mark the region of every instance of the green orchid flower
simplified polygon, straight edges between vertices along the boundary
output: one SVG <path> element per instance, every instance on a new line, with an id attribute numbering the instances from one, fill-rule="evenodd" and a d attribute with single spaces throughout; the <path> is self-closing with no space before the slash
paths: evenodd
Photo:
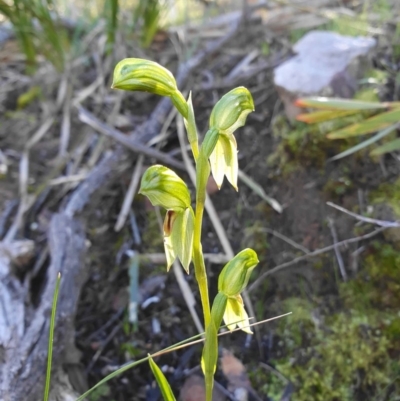
<path id="1" fill-rule="evenodd" d="M 188 118 L 188 106 L 181 92 L 178 90 L 176 81 L 171 72 L 157 63 L 152 61 L 136 58 L 126 58 L 118 63 L 114 70 L 112 88 L 133 91 L 143 91 L 148 92 L 162 96 L 170 97 L 172 102 L 179 112 L 184 118 Z"/>
<path id="2" fill-rule="evenodd" d="M 233 134 L 237 129 L 245 124 L 248 114 L 254 110 L 254 103 L 250 93 L 245 87 L 238 87 L 225 94 L 217 103 L 213 109 L 210 118 L 210 129 L 216 129 L 219 133 L 219 138 L 213 152 L 211 153 L 210 160 L 211 169 L 216 185 L 220 188 L 222 184 L 225 175 L 228 180 L 235 189 L 238 190 L 237 183 L 238 170 L 237 147 L 236 139 Z"/>
<path id="3" fill-rule="evenodd" d="M 247 286 L 251 273 L 259 262 L 256 252 L 249 248 L 240 252 L 230 261 L 225 265 L 219 276 L 218 283 L 218 293 L 214 300 L 211 312 L 211 321 L 206 330 L 206 338 L 202 356 L 202 368 L 205 376 L 206 394 L 207 400 L 211 399 L 215 370 L 218 357 L 218 341 L 217 334 L 223 318 L 228 329 L 232 330 L 237 326 L 246 332 L 252 334 L 249 328 L 249 319 L 244 307 L 242 298 L 240 294 Z"/>
<path id="4" fill-rule="evenodd" d="M 194 217 L 194 213 L 191 204 L 189 190 L 184 182 L 176 173 L 164 166 L 160 165 L 154 165 L 147 169 L 142 178 L 139 192 L 147 197 L 154 206 L 160 206 L 167 209 L 163 227 L 164 235 L 164 246 L 167 263 L 167 270 L 169 270 L 176 258 L 179 258 L 186 272 L 189 272 L 189 266 L 192 259 L 193 247 Z"/>

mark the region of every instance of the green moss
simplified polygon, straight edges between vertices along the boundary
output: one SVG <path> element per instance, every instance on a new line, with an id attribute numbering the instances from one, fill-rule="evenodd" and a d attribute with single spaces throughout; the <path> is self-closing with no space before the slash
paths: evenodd
<path id="1" fill-rule="evenodd" d="M 333 200 L 337 199 L 341 197 L 353 189 L 353 184 L 351 180 L 346 176 L 342 176 L 336 179 L 327 181 L 323 189 L 324 194 L 326 194 L 329 199 Z"/>
<path id="2" fill-rule="evenodd" d="M 327 158 L 327 151 L 334 145 L 332 141 L 328 141 L 325 136 L 317 126 L 296 122 L 291 125 L 284 115 L 279 115 L 274 119 L 272 127 L 273 134 L 275 138 L 280 140 L 275 151 L 269 157 L 267 161 L 269 165 L 280 169 L 283 174 L 288 174 L 302 167 L 314 166 L 318 168 L 322 168 Z"/>
<path id="3" fill-rule="evenodd" d="M 327 302 L 328 297 L 321 298 L 315 303 L 296 297 L 286 300 L 282 310 L 294 312 L 290 317 L 280 320 L 277 332 L 286 358 L 276 359 L 273 363 L 277 370 L 295 385 L 296 390 L 291 399 L 295 401 L 351 401 L 379 399 L 395 401 L 395 395 L 400 393 L 400 301 L 400 253 L 390 245 L 382 241 L 374 241 L 366 250 L 360 263 L 358 276 L 347 282 L 340 284 L 338 293 L 331 302 Z M 260 368 L 254 370 L 252 379 L 257 382 L 259 373 L 263 379 L 265 393 L 274 400 L 279 400 L 285 386 L 275 375 Z"/>
<path id="4" fill-rule="evenodd" d="M 380 185 L 377 190 L 373 191 L 370 196 L 370 200 L 374 205 L 381 204 L 388 204 L 392 209 L 397 217 L 400 218 L 400 178 L 393 183 L 385 183 Z"/>

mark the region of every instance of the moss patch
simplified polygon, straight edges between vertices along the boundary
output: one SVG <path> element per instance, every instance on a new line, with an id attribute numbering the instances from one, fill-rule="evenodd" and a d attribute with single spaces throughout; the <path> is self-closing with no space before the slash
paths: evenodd
<path id="1" fill-rule="evenodd" d="M 340 284 L 338 294 L 312 302 L 301 298 L 292 298 L 285 301 L 283 310 L 292 310 L 293 315 L 280 321 L 277 332 L 286 357 L 273 360 L 274 367 L 293 383 L 296 389 L 291 399 L 295 401 L 322 401 L 395 400 L 400 391 L 400 276 L 399 272 L 400 260 L 400 253 L 384 241 L 375 241 L 368 247 L 361 262 L 360 271 L 355 278 L 346 283 Z M 252 378 L 257 382 L 259 373 L 264 381 L 264 392 L 273 399 L 279 401 L 286 384 L 274 374 L 260 368 L 254 371 Z"/>

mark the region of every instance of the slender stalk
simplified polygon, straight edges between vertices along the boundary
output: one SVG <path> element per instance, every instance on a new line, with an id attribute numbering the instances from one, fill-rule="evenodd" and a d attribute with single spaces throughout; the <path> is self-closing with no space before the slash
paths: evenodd
<path id="1" fill-rule="evenodd" d="M 218 138 L 218 132 L 214 130 L 209 130 L 202 144 L 196 164 L 196 204 L 194 230 L 193 247 L 193 261 L 195 269 L 195 275 L 199 287 L 203 310 L 205 327 L 207 328 L 210 322 L 210 304 L 209 300 L 207 276 L 202 249 L 201 240 L 202 223 L 206 197 L 206 187 L 210 172 L 210 167 L 208 159 L 214 148 Z"/>
<path id="2" fill-rule="evenodd" d="M 204 205 L 196 205 L 195 221 L 194 228 L 193 251 L 193 260 L 195 272 L 195 276 L 198 283 L 202 305 L 204 318 L 204 324 L 206 328 L 210 322 L 210 306 L 208 290 L 208 286 L 206 270 L 204 260 L 201 243 L 201 233 L 203 213 L 204 209 Z"/>
<path id="3" fill-rule="evenodd" d="M 58 273 L 55 290 L 54 291 L 52 307 L 52 312 L 51 316 L 49 333 L 48 354 L 46 377 L 44 396 L 43 400 L 48 401 L 50 388 L 51 371 L 52 363 L 53 340 L 54 336 L 54 332 L 56 312 L 58 296 L 60 284 L 61 277 L 61 273 Z"/>
<path id="4" fill-rule="evenodd" d="M 196 165 L 196 204 L 194 228 L 193 249 L 193 260 L 195 272 L 195 276 L 198 283 L 202 305 L 205 328 L 210 324 L 210 305 L 208 289 L 208 283 L 201 242 L 201 234 L 205 200 L 206 192 L 206 185 L 208 177 L 210 173 L 210 169 L 208 161 L 208 156 L 203 152 L 199 151 L 198 137 L 194 114 L 191 99 L 191 95 L 189 95 L 188 103 L 188 116 L 184 119 L 187 131 L 188 140 L 190 144 Z"/>

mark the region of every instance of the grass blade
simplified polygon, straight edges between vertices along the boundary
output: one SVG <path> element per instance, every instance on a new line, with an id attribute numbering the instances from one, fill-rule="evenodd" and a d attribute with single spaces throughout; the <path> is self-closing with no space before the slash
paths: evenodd
<path id="1" fill-rule="evenodd" d="M 356 114 L 360 111 L 358 110 L 322 110 L 319 111 L 308 113 L 301 114 L 296 117 L 296 120 L 310 124 L 323 122 L 331 120 Z"/>
<path id="2" fill-rule="evenodd" d="M 325 110 L 355 110 L 360 111 L 364 110 L 385 109 L 390 109 L 390 103 L 368 102 L 364 101 L 352 100 L 337 98 L 315 97 L 311 97 L 307 98 L 300 98 L 295 101 L 295 106 L 305 108 L 307 107 Z"/>
<path id="3" fill-rule="evenodd" d="M 395 151 L 400 150 L 400 138 L 398 138 L 394 140 L 380 146 L 373 150 L 370 154 L 372 156 L 380 156 L 386 153 L 392 152 Z"/>
<path id="4" fill-rule="evenodd" d="M 329 159 L 331 161 L 338 160 L 354 153 L 365 148 L 383 138 L 398 128 L 399 128 L 400 124 L 394 124 L 381 131 L 372 137 L 341 153 Z M 371 152 L 371 155 L 379 149 L 393 142 L 388 142 L 390 143 L 385 144 Z M 388 152 L 390 151 L 392 150 L 388 150 Z"/>
<path id="5" fill-rule="evenodd" d="M 105 13 L 106 21 L 107 29 L 106 27 L 107 33 L 107 44 L 108 48 L 107 51 L 111 54 L 113 43 L 114 45 L 116 32 L 118 28 L 118 20 L 119 4 L 119 0 L 105 0 Z"/>
<path id="6" fill-rule="evenodd" d="M 400 121 L 400 109 L 396 109 L 391 111 L 382 113 L 373 117 L 367 119 L 361 122 L 353 124 L 349 126 L 334 132 L 328 134 L 327 137 L 330 139 L 341 139 L 372 133 L 386 128 Z"/>
<path id="7" fill-rule="evenodd" d="M 161 370 L 153 360 L 151 356 L 149 355 L 148 354 L 149 360 L 149 364 L 154 376 L 155 376 L 158 385 L 162 394 L 164 401 L 176 401 L 175 397 L 169 384 L 165 376 Z"/>
<path id="8" fill-rule="evenodd" d="M 84 393 L 75 400 L 77 401 L 82 401 L 91 393 L 96 389 L 115 377 L 136 366 L 144 362 L 148 361 L 150 357 L 148 356 L 141 359 L 127 364 L 116 370 L 101 380 L 91 388 Z M 168 347 L 153 354 L 151 357 L 157 356 L 199 343 L 205 340 L 200 337 L 203 337 L 205 333 L 201 333 Z M 262 324 L 280 318 L 290 315 L 293 312 L 290 312 L 285 314 L 251 324 L 249 327 Z M 237 331 L 244 329 L 242 328 L 237 328 L 232 331 L 233 332 L 229 331 L 218 334 L 218 336 L 230 334 Z M 223 328 L 228 326 L 225 325 L 220 327 Z"/>
<path id="9" fill-rule="evenodd" d="M 61 275 L 62 274 L 58 273 L 56 284 L 53 297 L 52 310 L 50 324 L 49 336 L 48 351 L 47 369 L 46 374 L 46 379 L 44 395 L 43 401 L 48 401 L 49 396 L 50 384 L 51 375 L 52 361 L 53 344 L 54 332 L 56 313 L 57 303 L 61 279 Z"/>

